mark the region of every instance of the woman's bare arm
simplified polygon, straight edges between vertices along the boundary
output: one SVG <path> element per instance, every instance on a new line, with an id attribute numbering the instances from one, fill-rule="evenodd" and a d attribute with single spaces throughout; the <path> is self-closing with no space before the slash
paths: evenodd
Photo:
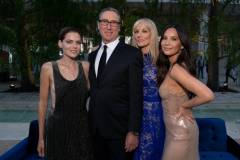
<path id="1" fill-rule="evenodd" d="M 51 63 L 50 62 L 46 62 L 48 63 L 43 64 L 41 68 L 40 79 L 40 91 L 38 109 L 38 113 L 39 121 L 38 119 L 39 125 L 39 134 L 38 149 L 39 155 L 43 157 L 44 155 L 44 130 L 46 113 L 48 101 L 48 97 L 50 85 L 50 78 L 52 67 Z"/>
<path id="2" fill-rule="evenodd" d="M 207 103 L 213 100 L 214 99 L 214 95 L 212 91 L 203 83 L 191 75 L 188 71 L 178 64 L 175 64 L 172 68 L 170 72 L 170 77 L 172 78 L 185 88 L 187 90 L 195 94 L 196 96 L 190 99 L 183 104 L 182 103 L 182 107 L 186 108 L 190 108 L 189 109 L 195 106 L 201 105 L 202 104 Z"/>

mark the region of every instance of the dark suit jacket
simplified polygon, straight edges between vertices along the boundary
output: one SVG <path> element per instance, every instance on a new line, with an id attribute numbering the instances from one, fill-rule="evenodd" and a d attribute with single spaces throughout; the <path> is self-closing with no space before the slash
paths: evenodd
<path id="1" fill-rule="evenodd" d="M 126 133 L 130 131 L 139 132 L 141 122 L 143 103 L 143 95 L 142 70 L 143 64 L 142 55 L 139 50 L 120 41 L 116 47 L 108 61 L 106 66 L 101 77 L 100 76 L 98 82 L 95 72 L 94 66 L 95 60 L 98 50 L 92 52 L 89 56 L 90 67 L 89 69 L 90 91 L 89 115 L 90 121 L 90 125 L 94 134 L 96 131 L 105 138 L 110 139 L 122 138 L 126 136 Z"/>

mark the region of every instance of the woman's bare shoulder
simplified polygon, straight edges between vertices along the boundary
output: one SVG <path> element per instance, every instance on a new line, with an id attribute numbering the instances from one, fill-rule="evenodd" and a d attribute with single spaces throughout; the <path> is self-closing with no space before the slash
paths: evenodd
<path id="1" fill-rule="evenodd" d="M 84 67 L 89 67 L 89 62 L 87 61 L 80 61 L 80 62 L 83 66 Z"/>
<path id="2" fill-rule="evenodd" d="M 171 76 L 179 75 L 184 73 L 185 75 L 186 73 L 187 72 L 188 72 L 186 68 L 183 66 L 178 64 L 174 64 L 171 68 L 170 73 Z"/>
<path id="3" fill-rule="evenodd" d="M 41 70 L 41 72 L 45 72 L 47 74 L 51 74 L 52 72 L 52 63 L 50 62 L 46 62 L 42 65 Z"/>
<path id="4" fill-rule="evenodd" d="M 88 61 L 80 61 L 80 63 L 81 63 L 84 70 L 87 71 L 89 70 L 89 65 L 90 65 Z"/>
<path id="5" fill-rule="evenodd" d="M 43 69 L 47 69 L 52 67 L 52 63 L 50 62 L 47 62 L 43 63 L 41 68 Z"/>

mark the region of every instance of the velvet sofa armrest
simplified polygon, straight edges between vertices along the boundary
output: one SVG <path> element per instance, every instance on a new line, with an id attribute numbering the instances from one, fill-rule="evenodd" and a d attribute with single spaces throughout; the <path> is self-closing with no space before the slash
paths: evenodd
<path id="1" fill-rule="evenodd" d="M 239 159 L 240 159 L 240 144 L 239 144 L 233 139 L 229 136 L 227 136 L 227 151 L 231 153 Z"/>
<path id="2" fill-rule="evenodd" d="M 16 160 L 23 159 L 28 153 L 28 138 L 25 138 L 10 149 L 7 151 L 2 155 L 0 157 L 1 160 Z"/>
<path id="3" fill-rule="evenodd" d="M 197 123 L 199 128 L 199 150 L 202 151 L 215 151 L 226 152 L 227 150 L 227 136 L 225 124 L 224 120 L 219 118 L 196 118 Z"/>
<path id="4" fill-rule="evenodd" d="M 38 154 L 37 150 L 38 140 L 39 131 L 37 130 L 39 129 L 38 124 L 38 120 L 35 120 L 31 121 L 29 129 L 28 140 L 29 140 L 28 147 L 28 152 L 32 154 Z"/>

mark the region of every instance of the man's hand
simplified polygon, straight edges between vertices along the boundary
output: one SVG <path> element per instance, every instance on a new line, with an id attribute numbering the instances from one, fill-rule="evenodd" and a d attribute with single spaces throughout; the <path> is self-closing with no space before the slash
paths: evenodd
<path id="1" fill-rule="evenodd" d="M 126 152 L 130 152 L 134 150 L 138 146 L 139 142 L 138 136 L 136 135 L 132 132 L 128 132 L 127 137 L 126 135 L 125 146 L 125 150 Z"/>

